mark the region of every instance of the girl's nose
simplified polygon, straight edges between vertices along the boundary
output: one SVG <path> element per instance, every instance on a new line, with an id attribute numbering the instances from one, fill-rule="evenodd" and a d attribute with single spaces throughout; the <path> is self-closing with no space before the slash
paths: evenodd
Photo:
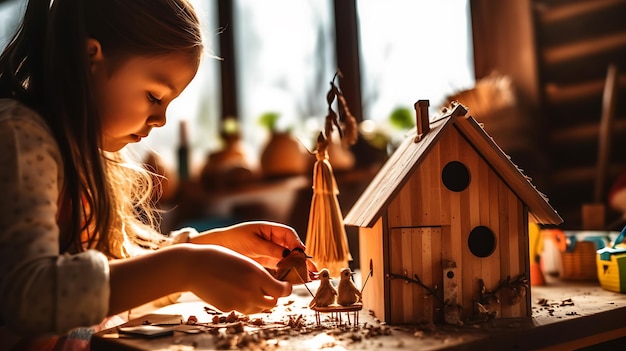
<path id="1" fill-rule="evenodd" d="M 156 128 L 164 126 L 166 123 L 166 115 L 165 110 L 153 114 L 148 117 L 147 124 L 152 127 L 156 127 Z"/>

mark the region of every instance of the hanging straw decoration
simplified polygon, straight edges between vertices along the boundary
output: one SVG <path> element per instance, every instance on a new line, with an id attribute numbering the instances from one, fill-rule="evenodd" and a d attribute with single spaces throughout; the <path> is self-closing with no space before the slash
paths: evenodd
<path id="1" fill-rule="evenodd" d="M 351 114 L 341 91 L 335 84 L 336 77 L 342 73 L 338 71 L 330 83 L 331 87 L 327 95 L 328 111 L 325 122 L 324 132 L 320 132 L 317 140 L 316 155 L 316 160 L 313 171 L 313 195 L 310 210 L 306 240 L 307 251 L 313 258 L 319 268 L 327 268 L 331 276 L 338 277 L 342 268 L 348 268 L 348 262 L 352 260 L 349 248 L 341 209 L 337 198 L 339 191 L 333 172 L 328 153 L 328 147 L 332 137 L 333 128 L 337 128 L 344 145 L 351 145 L 356 142 L 357 134 L 357 126 L 355 118 Z M 338 107 L 339 115 L 334 111 L 332 106 L 336 99 Z"/>

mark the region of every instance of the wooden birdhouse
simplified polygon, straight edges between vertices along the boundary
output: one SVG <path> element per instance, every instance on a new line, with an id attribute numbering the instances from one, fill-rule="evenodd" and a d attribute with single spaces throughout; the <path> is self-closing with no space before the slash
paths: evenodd
<path id="1" fill-rule="evenodd" d="M 485 320 L 494 318 L 527 317 L 531 315 L 529 276 L 529 221 L 544 224 L 560 224 L 563 220 L 532 183 L 499 147 L 462 105 L 454 103 L 443 116 L 431 122 L 428 115 L 428 100 L 420 100 L 415 104 L 417 119 L 416 127 L 384 164 L 344 219 L 345 224 L 359 227 L 361 267 L 373 266 L 372 276 L 363 292 L 364 308 L 372 310 L 378 318 L 392 324 L 431 322 L 459 324 L 469 320 Z"/>

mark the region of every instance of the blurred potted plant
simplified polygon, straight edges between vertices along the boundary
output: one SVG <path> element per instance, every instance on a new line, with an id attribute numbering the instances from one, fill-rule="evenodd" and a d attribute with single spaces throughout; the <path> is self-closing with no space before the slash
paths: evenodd
<path id="1" fill-rule="evenodd" d="M 384 150 L 389 156 L 404 139 L 408 130 L 415 127 L 415 122 L 414 111 L 406 107 L 401 106 L 393 109 L 386 120 L 377 122 L 372 120 L 364 120 L 359 126 L 359 130 L 364 139 L 368 144 L 376 149 Z"/>
<path id="2" fill-rule="evenodd" d="M 300 142 L 294 137 L 289 129 L 282 131 L 277 130 L 277 123 L 281 115 L 276 112 L 266 112 L 259 117 L 259 123 L 270 131 L 270 137 L 261 154 L 260 165 L 263 177 L 266 178 L 277 178 L 305 174 L 308 170 L 313 160 L 312 156 Z"/>
<path id="3" fill-rule="evenodd" d="M 388 118 L 388 122 L 390 126 L 390 140 L 388 146 L 388 153 L 391 154 L 404 139 L 408 130 L 415 127 L 415 116 L 414 118 L 415 111 L 405 107 L 396 107 L 391 113 Z"/>
<path id="4" fill-rule="evenodd" d="M 404 130 L 405 131 L 415 126 L 415 120 L 413 111 L 406 107 L 396 107 L 391 113 L 389 117 L 389 123 L 394 127 L 400 130 Z"/>
<path id="5" fill-rule="evenodd" d="M 202 184 L 208 189 L 229 187 L 239 185 L 254 179 L 256 175 L 248 154 L 241 139 L 239 122 L 233 117 L 224 119 L 220 135 L 224 146 L 219 150 L 212 152 L 207 155 L 207 159 L 200 176 Z"/>

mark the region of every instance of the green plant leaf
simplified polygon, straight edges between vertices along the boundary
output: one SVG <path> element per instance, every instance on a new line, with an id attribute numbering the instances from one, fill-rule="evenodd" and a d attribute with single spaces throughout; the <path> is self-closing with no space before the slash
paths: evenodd
<path id="1" fill-rule="evenodd" d="M 409 108 L 403 107 L 396 107 L 392 112 L 389 117 L 389 121 L 392 126 L 399 129 L 409 129 L 415 126 L 415 118 L 413 117 L 413 113 Z"/>
<path id="2" fill-rule="evenodd" d="M 280 114 L 276 112 L 268 112 L 261 114 L 261 115 L 258 120 L 259 124 L 266 127 L 267 128 L 272 131 L 275 130 L 277 122 L 280 117 Z"/>

